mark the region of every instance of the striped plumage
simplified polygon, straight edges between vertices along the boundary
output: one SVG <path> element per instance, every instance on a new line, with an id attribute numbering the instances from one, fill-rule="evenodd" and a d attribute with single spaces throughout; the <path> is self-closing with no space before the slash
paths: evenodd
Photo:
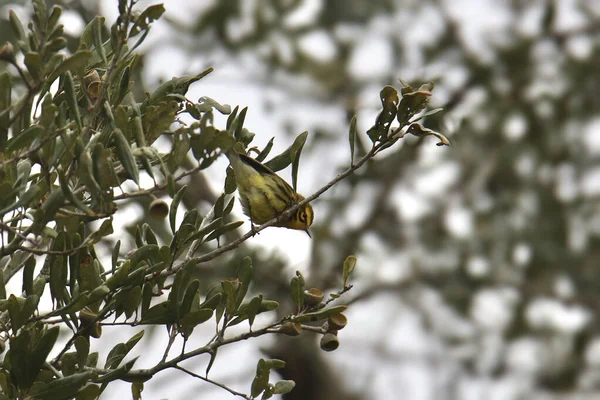
<path id="1" fill-rule="evenodd" d="M 302 195 L 298 194 L 290 185 L 269 168 L 249 156 L 237 153 L 233 150 L 229 150 L 226 154 L 234 171 L 240 199 L 244 213 L 250 218 L 252 223 L 262 224 L 279 215 L 288 208 L 304 199 Z M 307 232 L 314 219 L 313 208 L 307 203 L 304 207 L 300 207 L 289 219 L 281 221 L 273 226 L 285 227 L 290 229 L 303 230 Z"/>

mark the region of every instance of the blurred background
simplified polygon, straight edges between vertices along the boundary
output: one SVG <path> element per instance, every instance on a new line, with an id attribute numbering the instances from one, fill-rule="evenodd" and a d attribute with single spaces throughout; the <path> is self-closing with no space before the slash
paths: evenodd
<path id="1" fill-rule="evenodd" d="M 304 233 L 269 228 L 232 254 L 200 266 L 198 277 L 209 284 L 230 275 L 240 257 L 251 254 L 258 272 L 252 291 L 282 302 L 281 316 L 290 312 L 289 280 L 297 269 L 304 273 L 308 286 L 328 291 L 341 288 L 341 264 L 348 254 L 358 255 L 353 288 L 341 302 L 349 304 L 347 327 L 339 333 L 341 347 L 331 354 L 320 351 L 317 336 L 307 331 L 301 338 L 266 337 L 222 349 L 210 376 L 240 391 L 248 392 L 258 357 L 280 358 L 288 362 L 281 378 L 294 380 L 297 386 L 285 399 L 343 400 L 598 399 L 600 395 L 600 6 L 599 0 L 207 0 L 185 1 L 165 1 L 166 13 L 153 27 L 147 42 L 142 47 L 137 82 L 150 90 L 174 76 L 198 73 L 211 65 L 216 71 L 193 86 L 187 97 L 209 96 L 221 103 L 249 107 L 245 126 L 257 135 L 253 143 L 262 148 L 275 136 L 274 155 L 289 146 L 297 134 L 309 130 L 299 174 L 299 191 L 308 196 L 349 165 L 348 125 L 356 113 L 362 150 L 371 144 L 364 132 L 372 125 L 380 107 L 379 92 L 385 84 L 401 88 L 399 78 L 417 87 L 428 80 L 435 83 L 431 105 L 445 110 L 426 119 L 425 125 L 450 137 L 451 147 L 437 147 L 435 138 L 406 138 L 317 200 L 311 241 Z M 145 384 L 144 399 L 230 399 L 232 395 L 175 371 L 166 371 Z M 90 1 L 62 1 L 65 29 L 76 38 L 95 15 L 101 14 L 112 24 L 117 15 L 116 0 Z M 222 189 L 227 161 L 222 159 L 204 175 L 192 176 L 184 204 L 206 213 Z M 121 209 L 123 230 L 145 221 L 167 236 L 168 229 L 145 215 L 146 201 L 137 199 Z M 147 350 L 135 368 L 150 366 L 159 359 L 168 337 L 166 331 L 156 330 L 143 338 Z M 6 10 L 13 9 L 26 21 L 31 5 L 24 0 L 1 6 L 0 37 L 11 40 Z M 119 341 L 135 333 L 131 328 L 106 328 L 104 337 Z M 129 384 L 122 383 L 101 398 L 129 396 Z M 199 346 L 215 332 L 209 327 L 193 332 Z M 185 366 L 202 374 L 208 359 L 190 360 Z M 168 149 L 171 143 L 162 137 L 155 145 Z M 289 170 L 281 174 L 290 181 Z"/>

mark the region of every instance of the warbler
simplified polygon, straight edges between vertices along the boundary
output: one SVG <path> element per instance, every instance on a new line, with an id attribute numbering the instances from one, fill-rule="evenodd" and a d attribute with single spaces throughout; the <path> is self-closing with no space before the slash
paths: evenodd
<path id="1" fill-rule="evenodd" d="M 287 209 L 303 200 L 303 196 L 296 192 L 288 183 L 269 168 L 258 161 L 244 154 L 240 154 L 232 149 L 225 153 L 229 160 L 235 176 L 241 203 L 244 213 L 250 218 L 252 225 L 257 224 L 261 225 L 278 216 Z M 283 220 L 272 226 L 305 231 L 310 236 L 308 229 L 312 224 L 314 217 L 313 208 L 309 203 L 301 207 L 287 219 Z"/>

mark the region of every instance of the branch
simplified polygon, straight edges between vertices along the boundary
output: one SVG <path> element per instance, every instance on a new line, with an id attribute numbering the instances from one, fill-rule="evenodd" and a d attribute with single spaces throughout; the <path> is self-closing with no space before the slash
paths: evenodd
<path id="1" fill-rule="evenodd" d="M 221 388 L 227 391 L 235 396 L 238 396 L 248 400 L 252 400 L 252 397 L 249 396 L 240 392 L 238 392 L 230 388 L 225 385 L 194 373 L 180 366 L 176 365 L 173 368 L 180 370 L 191 376 L 212 384 Z"/>
<path id="2" fill-rule="evenodd" d="M 226 245 L 220 247 L 204 255 L 194 258 L 189 253 L 183 261 L 169 270 L 165 270 L 160 273 L 160 276 L 169 276 L 175 274 L 182 266 L 191 261 L 197 264 L 212 260 L 224 253 L 236 248 L 251 237 L 268 227 L 272 226 L 283 220 L 287 219 L 301 207 L 308 203 L 312 202 L 340 181 L 351 175 L 367 161 L 373 158 L 384 145 L 396 142 L 395 141 L 385 141 L 373 146 L 369 152 L 346 170 L 338 175 L 333 179 L 310 196 L 286 210 L 277 217 L 270 220 L 266 223 L 252 229 L 241 237 L 234 241 Z"/>

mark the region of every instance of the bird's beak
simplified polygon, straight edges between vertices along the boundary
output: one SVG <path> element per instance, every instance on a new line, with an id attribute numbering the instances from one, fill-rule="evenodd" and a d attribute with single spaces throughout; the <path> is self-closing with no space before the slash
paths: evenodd
<path id="1" fill-rule="evenodd" d="M 309 237 L 309 238 L 313 238 L 312 237 L 307 227 L 306 229 L 305 227 L 305 231 Z"/>

